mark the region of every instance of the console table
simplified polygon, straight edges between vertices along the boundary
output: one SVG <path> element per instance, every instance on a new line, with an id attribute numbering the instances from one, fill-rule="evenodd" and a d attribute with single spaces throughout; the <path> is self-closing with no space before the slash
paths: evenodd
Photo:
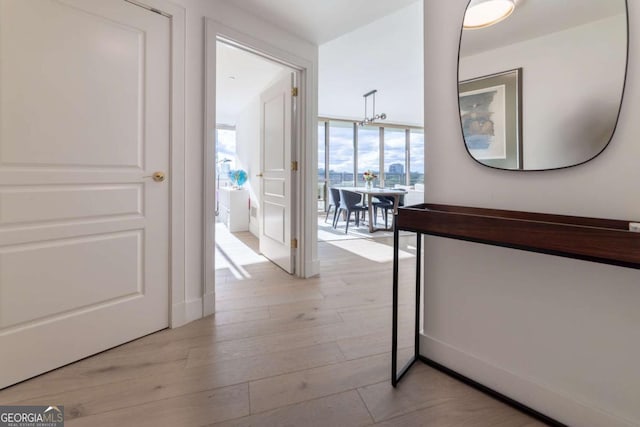
<path id="1" fill-rule="evenodd" d="M 422 254 L 422 235 L 429 235 L 578 259 L 636 269 L 640 269 L 640 232 L 629 231 L 633 221 L 579 217 L 539 213 L 432 204 L 422 204 L 398 209 L 394 222 L 393 297 L 392 328 L 392 384 L 394 388 L 416 361 L 421 361 L 454 377 L 500 400 L 552 425 L 563 425 L 556 421 L 507 397 L 420 355 L 419 338 L 421 260 Z M 399 231 L 408 231 L 416 233 L 416 256 L 415 349 L 411 360 L 398 372 L 397 368 L 398 344 L 398 295 Z"/>

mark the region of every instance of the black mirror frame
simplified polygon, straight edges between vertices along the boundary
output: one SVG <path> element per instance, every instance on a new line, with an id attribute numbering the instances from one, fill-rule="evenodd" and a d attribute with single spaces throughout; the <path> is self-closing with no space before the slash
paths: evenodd
<path id="1" fill-rule="evenodd" d="M 458 119 L 460 124 L 461 140 L 468 155 L 477 163 L 482 166 L 501 171 L 518 172 L 540 172 L 566 169 L 582 165 L 594 159 L 604 152 L 611 142 L 616 132 L 618 125 L 625 94 L 628 75 L 629 63 L 629 48 L 630 40 L 628 0 L 623 0 L 625 7 L 626 29 L 626 44 L 625 67 L 622 87 L 619 105 L 614 125 L 609 139 L 600 151 L 591 157 L 581 162 L 570 165 L 555 168 L 539 169 L 524 169 L 522 152 L 520 152 L 518 157 L 519 167 L 516 169 L 507 169 L 489 165 L 478 160 L 471 154 L 465 141 L 462 122 L 462 116 L 459 99 L 460 95 L 460 58 L 460 54 L 462 45 L 464 14 L 460 22 L 460 34 L 458 44 L 458 49 L 456 75 L 456 87 L 458 110 Z M 522 148 L 522 132 L 520 132 L 519 139 L 520 148 Z M 465 10 L 465 14 L 469 6 L 472 0 L 468 0 Z M 520 96 L 522 92 L 522 86 L 520 83 Z M 519 108 L 522 109 L 522 104 Z"/>

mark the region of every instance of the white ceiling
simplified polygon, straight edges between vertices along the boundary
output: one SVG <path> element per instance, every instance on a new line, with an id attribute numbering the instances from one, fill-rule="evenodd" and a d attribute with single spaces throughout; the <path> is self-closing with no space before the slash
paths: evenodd
<path id="1" fill-rule="evenodd" d="M 322 45 L 319 49 L 319 115 L 324 117 L 355 119 L 361 120 L 364 116 L 364 101 L 363 94 L 377 88 L 376 101 L 376 113 L 387 113 L 386 123 L 408 124 L 421 126 L 423 122 L 423 61 L 422 2 L 418 1 L 376 21 Z M 369 98 L 368 115 L 371 115 L 371 100 Z"/>
<path id="2" fill-rule="evenodd" d="M 354 30 L 416 1 L 415 0 L 257 0 L 222 0 L 227 3 L 265 20 L 286 31 L 297 35 L 315 44 L 321 44 Z"/>
<path id="3" fill-rule="evenodd" d="M 216 119 L 219 124 L 235 125 L 239 113 L 269 85 L 278 75 L 287 68 L 256 55 L 221 42 L 217 42 L 217 53 L 216 68 L 217 72 L 216 87 Z"/>
<path id="4" fill-rule="evenodd" d="M 387 113 L 388 118 L 386 122 L 419 125 L 423 123 L 423 79 L 422 0 L 326 0 L 320 1 L 298 0 L 223 0 L 272 22 L 283 29 L 320 44 L 319 51 L 319 115 L 340 118 L 361 119 L 364 114 L 364 102 L 362 95 L 372 89 L 377 89 L 376 113 Z M 624 12 L 624 0 L 521 0 L 512 16 L 496 25 L 485 29 L 464 32 L 463 47 L 465 55 L 503 46 L 618 14 Z M 242 51 L 227 48 L 218 50 L 218 99 L 226 100 L 218 106 L 218 122 L 234 123 L 236 115 L 251 99 L 260 93 L 282 68 L 275 64 Z M 237 80 L 228 80 L 228 75 L 235 75 Z"/>
<path id="5" fill-rule="evenodd" d="M 319 53 L 319 115 L 331 117 L 361 119 L 364 114 L 363 94 L 372 89 L 378 89 L 376 111 L 388 114 L 386 122 L 419 125 L 423 124 L 423 22 L 422 2 L 417 2 L 367 25 L 320 46 Z M 507 19 L 494 26 L 483 29 L 464 31 L 462 56 L 519 42 L 608 17 L 624 12 L 625 0 L 520 0 L 514 13 Z"/>

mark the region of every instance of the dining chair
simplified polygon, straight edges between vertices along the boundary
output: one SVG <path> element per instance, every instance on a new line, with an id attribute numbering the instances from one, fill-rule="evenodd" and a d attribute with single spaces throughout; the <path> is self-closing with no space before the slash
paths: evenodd
<path id="1" fill-rule="evenodd" d="M 334 188 L 330 188 L 329 197 L 330 202 L 327 211 L 325 219 L 325 223 L 326 223 L 330 212 L 332 207 L 334 208 L 334 213 L 333 217 L 332 226 L 335 230 L 337 224 L 338 214 L 338 209 L 340 201 L 340 192 L 338 188 Z"/>
<path id="2" fill-rule="evenodd" d="M 342 211 L 346 211 L 346 222 L 345 233 L 347 235 L 351 213 L 355 213 L 355 225 L 359 227 L 360 213 L 367 211 L 367 207 L 360 203 L 362 198 L 362 194 L 342 189 L 339 190 L 340 196 L 340 202 L 337 214 L 338 217 Z"/>
<path id="3" fill-rule="evenodd" d="M 382 209 L 382 213 L 385 223 L 385 228 L 388 228 L 388 211 L 391 210 L 393 211 L 394 205 L 394 196 L 376 196 L 377 202 L 372 202 L 373 206 L 374 216 L 373 220 L 375 226 L 377 222 L 377 213 L 378 209 Z M 399 201 L 398 206 L 404 206 L 404 195 L 399 195 Z"/>

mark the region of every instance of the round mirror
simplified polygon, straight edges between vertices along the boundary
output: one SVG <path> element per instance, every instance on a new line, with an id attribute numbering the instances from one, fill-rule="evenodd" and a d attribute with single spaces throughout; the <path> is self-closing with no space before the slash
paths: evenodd
<path id="1" fill-rule="evenodd" d="M 626 0 L 471 0 L 468 5 L 461 34 L 458 66 L 459 104 L 462 130 L 467 151 L 477 162 L 494 168 L 518 170 L 544 170 L 568 167 L 583 163 L 595 157 L 605 149 L 612 137 L 616 126 L 623 94 L 627 63 L 628 25 Z"/>

